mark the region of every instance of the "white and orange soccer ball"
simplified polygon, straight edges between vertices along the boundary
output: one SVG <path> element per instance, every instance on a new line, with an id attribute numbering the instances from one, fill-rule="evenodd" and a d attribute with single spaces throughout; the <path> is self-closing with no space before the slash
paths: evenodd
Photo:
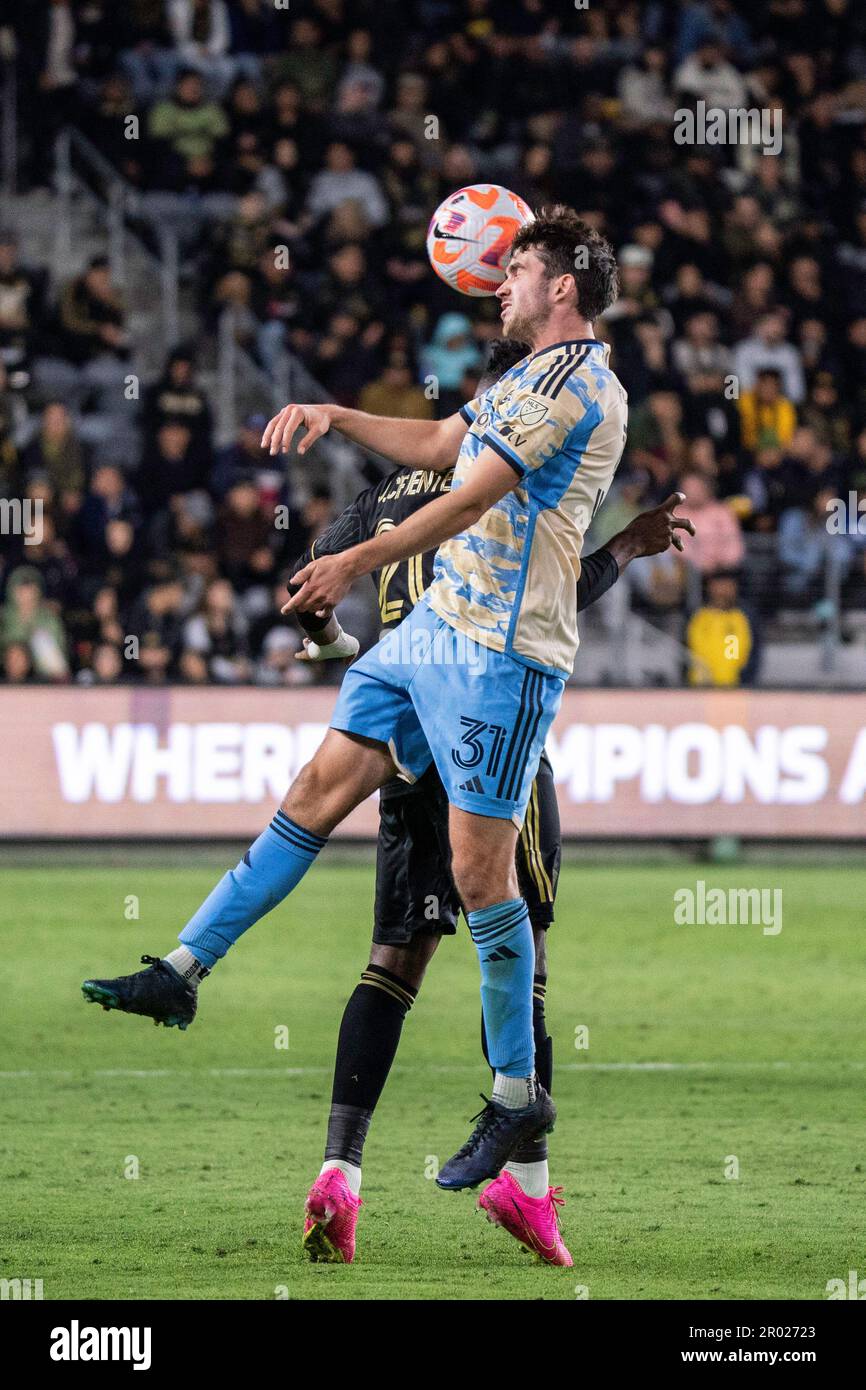
<path id="1" fill-rule="evenodd" d="M 533 213 L 523 199 L 503 186 L 492 184 L 478 184 L 458 189 L 442 202 L 431 219 L 427 235 L 427 251 L 433 269 L 440 278 L 453 288 L 466 295 L 479 297 L 493 295 L 506 276 L 504 262 L 514 237 L 520 227 L 533 220 Z"/>

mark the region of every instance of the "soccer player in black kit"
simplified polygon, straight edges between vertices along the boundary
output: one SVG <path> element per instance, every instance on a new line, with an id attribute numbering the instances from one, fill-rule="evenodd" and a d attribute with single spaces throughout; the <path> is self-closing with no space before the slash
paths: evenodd
<path id="1" fill-rule="evenodd" d="M 403 1024 L 442 936 L 454 934 L 461 905 L 450 872 L 447 798 L 434 764 L 414 785 L 397 778 L 381 788 L 373 937 L 369 962 L 345 1008 L 339 1034 L 324 1165 L 307 1198 L 304 1247 L 312 1260 L 349 1263 L 354 1258 L 363 1144 L 398 1047 Z M 529 911 L 536 951 L 533 997 L 535 1064 L 542 1087 L 552 1091 L 552 1041 L 546 1031 L 544 1006 L 547 980 L 546 932 L 552 921 L 561 853 L 559 816 L 551 764 L 542 756 L 517 848 L 517 877 Z M 520 1147 L 478 1200 L 487 1215 L 545 1262 L 563 1265 L 573 1263 L 557 1229 L 558 1189 L 549 1187 L 545 1136 Z M 295 564 L 293 574 L 323 555 L 339 553 L 396 525 L 450 487 L 452 475 L 402 467 L 359 495 Z M 586 608 L 612 587 L 630 560 L 682 545 L 675 529 L 693 529 L 687 519 L 673 515 L 684 495 L 674 494 L 658 507 L 642 515 L 580 564 L 577 610 Z M 432 580 L 433 551 L 374 572 L 382 631 L 400 624 Z M 342 632 L 335 616 L 296 613 L 306 633 L 304 660 L 355 655 L 357 642 Z M 478 394 L 529 352 L 526 346 L 506 340 L 494 345 Z M 538 1222 L 525 1220 L 527 1203 L 546 1204 L 551 1241 L 538 1241 Z"/>

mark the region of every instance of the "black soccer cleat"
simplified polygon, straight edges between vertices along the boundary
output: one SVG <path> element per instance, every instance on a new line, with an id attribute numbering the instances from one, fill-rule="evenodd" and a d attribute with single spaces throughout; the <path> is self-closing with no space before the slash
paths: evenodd
<path id="1" fill-rule="evenodd" d="M 436 1180 L 438 1186 L 446 1190 L 473 1188 L 486 1179 L 496 1177 L 520 1144 L 552 1131 L 556 1117 L 556 1110 L 550 1095 L 539 1085 L 536 1100 L 530 1105 L 517 1109 L 510 1109 L 483 1096 L 486 1106 L 476 1117 L 478 1124 L 466 1143 L 441 1169 Z"/>
<path id="2" fill-rule="evenodd" d="M 189 986 L 172 966 L 160 958 L 143 954 L 141 961 L 149 968 L 134 974 L 111 979 L 88 979 L 82 983 L 82 993 L 87 1001 L 99 1003 L 107 1010 L 115 1010 L 151 1017 L 155 1023 L 185 1030 L 194 1019 L 197 1005 L 196 990 Z"/>

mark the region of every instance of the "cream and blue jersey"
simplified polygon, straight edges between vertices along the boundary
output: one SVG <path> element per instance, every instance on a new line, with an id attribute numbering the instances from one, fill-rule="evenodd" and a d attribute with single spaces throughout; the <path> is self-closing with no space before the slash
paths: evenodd
<path id="1" fill-rule="evenodd" d="M 626 441 L 627 394 L 608 365 L 609 346 L 593 339 L 561 342 L 524 358 L 461 411 L 469 427 L 460 450 L 452 486 L 460 487 L 485 445 L 490 447 L 514 469 L 521 481 L 472 526 L 440 546 L 426 600 L 442 619 L 475 641 L 549 674 L 567 677 L 572 672 L 578 643 L 576 590 L 584 534 L 609 489 Z"/>

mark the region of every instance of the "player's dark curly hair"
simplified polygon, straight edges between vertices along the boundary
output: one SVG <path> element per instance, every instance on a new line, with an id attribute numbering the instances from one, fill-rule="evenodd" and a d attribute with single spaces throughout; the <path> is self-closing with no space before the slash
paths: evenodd
<path id="1" fill-rule="evenodd" d="M 569 274 L 574 277 L 577 289 L 577 306 L 582 316 L 591 323 L 616 300 L 619 290 L 619 279 L 615 255 L 610 243 L 566 205 L 555 205 L 549 208 L 542 208 L 534 220 L 518 229 L 511 246 L 511 252 L 535 248 L 545 265 L 548 278 Z"/>

